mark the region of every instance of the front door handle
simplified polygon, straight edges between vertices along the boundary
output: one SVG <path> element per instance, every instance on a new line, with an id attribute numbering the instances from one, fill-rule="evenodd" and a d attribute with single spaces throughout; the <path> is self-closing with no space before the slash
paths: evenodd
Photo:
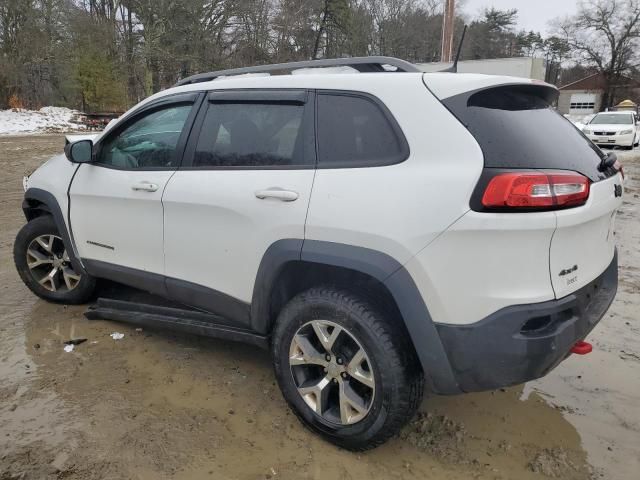
<path id="1" fill-rule="evenodd" d="M 271 198 L 287 202 L 295 201 L 299 196 L 297 192 L 283 189 L 273 188 L 274 189 L 259 190 L 255 192 L 255 196 L 259 199 L 266 199 Z"/>
<path id="2" fill-rule="evenodd" d="M 153 192 L 157 191 L 159 187 L 158 185 L 147 181 L 141 181 L 141 182 L 134 184 L 131 186 L 132 190 L 136 191 L 140 191 Z"/>

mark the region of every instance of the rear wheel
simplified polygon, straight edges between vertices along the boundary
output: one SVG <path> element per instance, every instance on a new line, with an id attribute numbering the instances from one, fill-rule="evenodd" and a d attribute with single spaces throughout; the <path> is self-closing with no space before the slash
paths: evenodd
<path id="1" fill-rule="evenodd" d="M 273 334 L 273 353 L 276 375 L 284 397 L 296 414 L 305 425 L 336 445 L 352 450 L 364 450 L 378 446 L 396 433 L 414 414 L 421 400 L 423 388 L 423 376 L 404 330 L 396 327 L 368 302 L 348 292 L 328 287 L 312 288 L 297 296 L 288 303 L 279 315 Z"/>
<path id="2" fill-rule="evenodd" d="M 34 219 L 29 222 L 19 231 L 14 244 L 14 261 L 19 274 L 26 286 L 34 293 L 40 297 L 49 301 L 72 304 L 83 303 L 89 299 L 95 288 L 95 279 L 86 274 L 82 274 L 75 271 L 71 263 L 68 252 L 52 217 L 45 215 Z"/>

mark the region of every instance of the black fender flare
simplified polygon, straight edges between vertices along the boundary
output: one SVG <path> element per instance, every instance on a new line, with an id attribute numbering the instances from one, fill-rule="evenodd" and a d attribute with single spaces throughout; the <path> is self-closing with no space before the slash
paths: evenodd
<path id="1" fill-rule="evenodd" d="M 365 274 L 381 282 L 389 291 L 395 301 L 412 341 L 431 390 L 436 393 L 445 394 L 453 394 L 461 392 L 441 339 L 424 300 L 408 271 L 398 262 L 387 254 L 363 247 L 325 241 L 292 239 L 284 239 L 273 243 L 266 251 L 259 267 L 254 287 L 251 310 L 251 324 L 255 331 L 264 332 L 268 329 L 270 293 L 278 276 L 288 263 L 298 261 L 321 264 L 345 268 Z"/>
<path id="2" fill-rule="evenodd" d="M 25 191 L 22 207 L 26 220 L 28 220 L 32 217 L 28 214 L 33 207 L 30 205 L 30 201 L 36 201 L 46 206 L 48 213 L 50 213 L 56 225 L 68 254 L 74 270 L 82 274 L 86 274 L 86 271 L 79 260 L 75 246 L 68 229 L 62 211 L 58 202 L 54 195 L 47 191 L 37 188 L 30 188 Z"/>

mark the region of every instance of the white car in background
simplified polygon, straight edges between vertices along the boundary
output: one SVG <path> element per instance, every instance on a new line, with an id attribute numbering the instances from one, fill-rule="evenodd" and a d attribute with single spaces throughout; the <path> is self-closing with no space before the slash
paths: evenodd
<path id="1" fill-rule="evenodd" d="M 600 146 L 607 145 L 624 147 L 630 149 L 637 145 L 640 140 L 638 133 L 638 115 L 634 112 L 624 111 L 618 112 L 602 112 L 595 115 L 582 129 L 583 132 L 591 141 Z"/>

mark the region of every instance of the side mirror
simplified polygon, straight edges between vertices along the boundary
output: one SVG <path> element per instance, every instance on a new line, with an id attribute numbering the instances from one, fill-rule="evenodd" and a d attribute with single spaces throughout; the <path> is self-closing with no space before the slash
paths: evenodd
<path id="1" fill-rule="evenodd" d="M 76 163 L 88 163 L 92 161 L 92 155 L 93 143 L 91 140 L 85 139 L 70 143 L 65 146 L 65 154 L 69 161 Z"/>

